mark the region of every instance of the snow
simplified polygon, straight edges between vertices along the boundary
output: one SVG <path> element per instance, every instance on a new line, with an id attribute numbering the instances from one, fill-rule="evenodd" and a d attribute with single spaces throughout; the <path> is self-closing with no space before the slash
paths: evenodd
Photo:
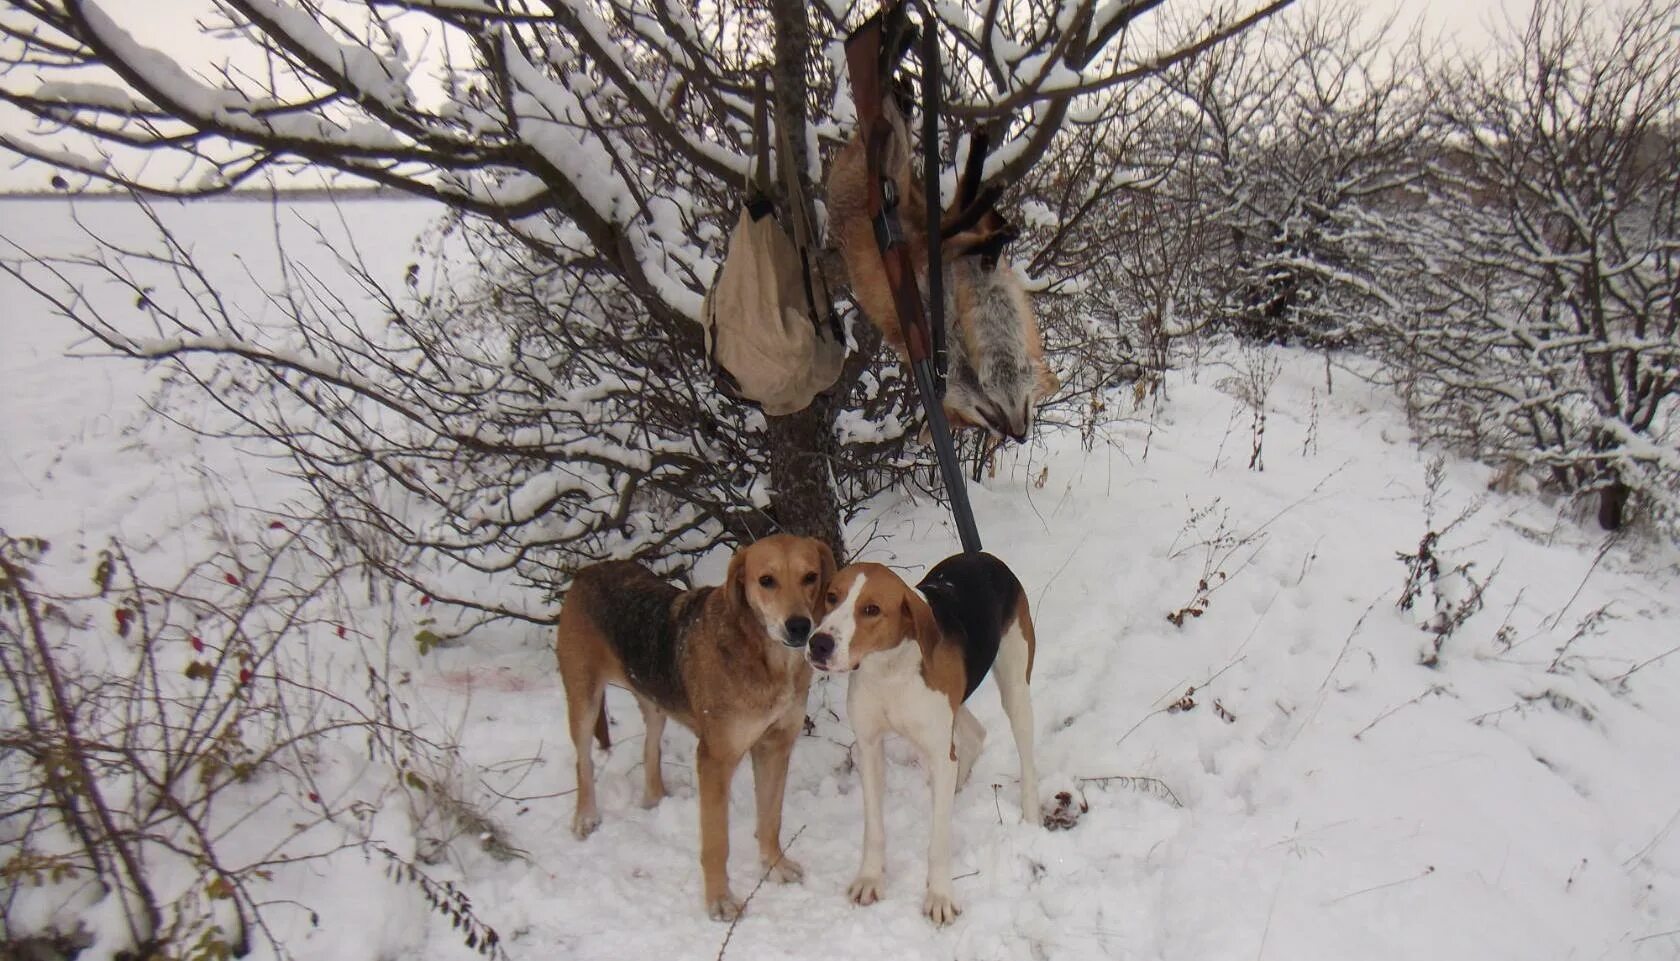
<path id="1" fill-rule="evenodd" d="M 929 804 L 908 744 L 888 742 L 886 899 L 857 909 L 844 896 L 861 851 L 862 810 L 849 757 L 843 680 L 818 680 L 809 705 L 815 729 L 794 751 L 784 828 L 806 880 L 758 889 L 729 943 L 726 958 L 1061 958 L 1660 959 L 1680 948 L 1680 657 L 1676 551 L 1633 539 L 1613 545 L 1531 495 L 1490 492 L 1490 469 L 1448 458 L 1435 492 L 1396 399 L 1339 371 L 1329 393 L 1321 357 L 1284 351 L 1268 401 L 1265 472 L 1246 471 L 1248 408 L 1217 386 L 1248 361 L 1220 350 L 1200 366 L 1171 374 L 1161 403 L 1122 392 L 1107 398 L 1118 417 L 1085 449 L 1078 432 L 1047 433 L 969 491 L 984 539 L 1025 582 L 1039 629 L 1032 691 L 1044 791 L 1068 790 L 1091 809 L 1065 833 L 1018 824 L 1014 749 L 991 681 L 971 701 L 990 734 L 972 780 L 955 799 L 953 872 L 962 918 L 940 931 L 919 916 Z M 530 860 L 497 863 L 463 840 L 431 871 L 460 885 L 515 958 L 715 958 L 726 931 L 701 911 L 693 736 L 668 728 L 665 776 L 673 795 L 650 812 L 638 807 L 641 720 L 627 693 L 609 693 L 615 746 L 597 767 L 603 827 L 585 842 L 570 836 L 572 757 L 547 628 L 501 623 L 424 656 L 398 650 L 410 715 L 434 737 L 458 740 L 468 788 Z M 1 320 L 0 529 L 48 536 L 65 577 L 80 580 L 105 537 L 121 533 L 151 571 L 179 570 L 203 539 L 202 512 L 213 507 L 237 525 L 261 525 L 297 488 L 255 449 L 200 439 L 144 414 L 165 370 L 64 354 L 96 352 L 2 275 L 0 297 L 17 306 Z M 472 957 L 444 920 L 354 850 L 265 889 L 320 913 L 318 929 L 300 909 L 276 907 L 277 924 L 297 958 Z M 1397 610 L 1406 571 L 1395 555 L 1468 510 L 1437 546 L 1444 571 L 1470 561 L 1477 579 L 1498 568 L 1481 609 L 1445 642 L 1438 668 L 1419 665 L 1420 615 Z M 272 275 L 268 205 L 225 201 L 166 210 L 229 285 L 225 292 L 260 322 L 265 308 L 246 278 Z M 912 578 L 957 548 L 951 521 L 936 503 L 884 494 L 848 526 L 850 543 Z M 404 242 L 437 210 L 422 203 L 360 201 L 344 215 L 379 275 L 395 281 L 414 253 Z M 64 202 L 0 200 L 4 233 L 41 250 L 80 248 Z M 322 749 L 313 772 L 333 803 L 380 799 L 358 743 Z M 750 775 L 740 775 L 732 796 L 732 882 L 739 897 L 756 883 Z M 417 851 L 417 820 L 404 805 L 385 805 L 367 830 L 405 857 Z M 354 623 L 413 622 L 415 601 L 360 596 Z M 101 226 L 139 230 L 120 203 L 78 204 L 77 213 Z M 124 929 L 109 903 L 78 905 L 115 939 Z M 571 482 L 559 475 L 529 478 L 522 499 L 544 497 Z M 331 206 L 294 202 L 282 210 L 336 225 Z M 283 804 L 255 811 L 254 824 L 281 826 L 295 810 Z M 702 567 L 702 581 L 721 578 L 724 557 Z M 30 903 L 33 918 L 71 908 Z M 1570 640 L 1600 608 L 1609 616 Z"/>
<path id="2" fill-rule="evenodd" d="M 274 25 L 280 35 L 308 52 L 310 56 L 327 67 L 331 74 L 345 78 L 359 100 L 375 100 L 388 109 L 398 109 L 413 101 L 407 83 L 409 69 L 394 58 L 383 57 L 361 42 L 344 43 L 333 37 L 321 24 L 321 20 L 316 12 L 273 0 L 243 0 L 242 8 L 249 16 Z"/>
<path id="3" fill-rule="evenodd" d="M 105 158 L 54 145 L 39 143 L 32 138 L 18 139 L 0 132 L 0 148 L 10 149 L 50 164 L 66 172 L 88 173 L 105 172 L 108 168 L 108 162 Z"/>
<path id="4" fill-rule="evenodd" d="M 68 81 L 49 81 L 38 84 L 33 95 L 43 100 L 57 100 L 73 106 L 87 105 L 110 111 L 121 113 L 147 112 L 155 109 L 152 105 L 134 98 L 130 92 L 114 85 L 90 82 Z"/>
<path id="5" fill-rule="evenodd" d="M 308 114 L 273 115 L 263 118 L 262 123 L 279 136 L 305 141 L 328 143 L 368 151 L 392 150 L 403 146 L 403 141 L 387 127 L 363 121 L 336 122 L 325 117 Z"/>
<path id="6" fill-rule="evenodd" d="M 562 173 L 601 219 L 613 224 L 629 222 L 634 213 L 632 196 L 614 175 L 613 160 L 599 140 L 584 135 L 591 125 L 577 91 L 549 78 L 526 57 L 510 36 L 501 44 L 509 63 L 508 74 L 516 87 L 513 99 L 514 116 L 524 139 L 543 156 L 544 160 Z"/>
<path id="7" fill-rule="evenodd" d="M 234 90 L 210 86 L 196 79 L 166 54 L 141 44 L 98 3 L 88 0 L 78 5 L 91 30 L 112 52 L 112 58 L 127 65 L 144 85 L 161 93 L 165 108 L 180 111 L 184 116 L 230 120 L 232 110 L 250 110 L 254 105 L 247 97 Z"/>

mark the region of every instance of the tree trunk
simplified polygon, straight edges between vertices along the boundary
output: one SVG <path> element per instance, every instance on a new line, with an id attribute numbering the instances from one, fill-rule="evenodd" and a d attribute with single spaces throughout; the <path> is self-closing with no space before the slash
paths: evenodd
<path id="1" fill-rule="evenodd" d="M 783 417 L 767 417 L 771 482 L 771 511 L 779 528 L 785 532 L 825 540 L 835 551 L 837 557 L 844 557 L 844 543 L 840 527 L 840 506 L 831 468 L 836 449 L 832 423 L 834 400 L 822 395 L 803 411 Z"/>
<path id="2" fill-rule="evenodd" d="M 841 389 L 816 398 L 805 410 L 784 417 L 767 417 L 771 482 L 771 512 L 782 531 L 825 540 L 839 557 L 846 556 L 840 523 L 840 507 L 831 467 L 837 447 L 832 424 Z M 774 0 L 771 10 L 775 31 L 773 77 L 774 121 L 785 125 L 794 156 L 794 167 L 803 182 L 806 169 L 807 73 L 810 39 L 807 7 L 803 0 Z M 812 185 L 804 184 L 809 195 Z"/>
<path id="3" fill-rule="evenodd" d="M 1598 521 L 1602 529 L 1608 531 L 1621 530 L 1625 521 L 1625 509 L 1631 491 L 1620 479 L 1612 478 L 1607 486 L 1599 492 Z"/>

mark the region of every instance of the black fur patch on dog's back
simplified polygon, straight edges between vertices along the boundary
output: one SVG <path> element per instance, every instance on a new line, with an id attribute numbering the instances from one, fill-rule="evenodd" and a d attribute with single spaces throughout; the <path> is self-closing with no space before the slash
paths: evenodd
<path id="1" fill-rule="evenodd" d="M 589 610 L 595 624 L 622 663 L 634 689 L 668 710 L 686 712 L 690 706 L 681 675 L 681 657 L 685 634 L 712 587 L 684 592 L 635 562 L 608 562 L 587 567 L 575 577 L 568 599 L 582 591 L 589 592 Z"/>
<path id="2" fill-rule="evenodd" d="M 1010 623 L 1023 588 L 1008 567 L 993 555 L 982 553 L 955 555 L 937 564 L 917 585 L 927 600 L 944 635 L 962 646 L 966 676 L 965 701 L 977 688 L 993 665 L 1006 627 Z"/>

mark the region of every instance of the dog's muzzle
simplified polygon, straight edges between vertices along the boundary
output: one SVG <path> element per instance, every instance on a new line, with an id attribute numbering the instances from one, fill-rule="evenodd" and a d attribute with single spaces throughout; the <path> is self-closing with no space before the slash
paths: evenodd
<path id="1" fill-rule="evenodd" d="M 836 645 L 833 636 L 827 633 L 818 633 L 810 638 L 807 650 L 807 656 L 813 666 L 820 670 L 828 670 L 828 659 L 833 655 Z"/>
<path id="2" fill-rule="evenodd" d="M 813 625 L 809 617 L 797 616 L 786 619 L 784 623 L 784 633 L 783 643 L 790 648 L 800 648 L 805 647 Z"/>

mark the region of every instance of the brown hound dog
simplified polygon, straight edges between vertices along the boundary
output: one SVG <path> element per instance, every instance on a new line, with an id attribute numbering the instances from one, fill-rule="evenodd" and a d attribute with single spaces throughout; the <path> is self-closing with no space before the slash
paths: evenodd
<path id="1" fill-rule="evenodd" d="M 652 807 L 664 796 L 660 740 L 667 716 L 696 732 L 702 866 L 706 907 L 713 918 L 730 921 L 742 911 L 728 884 L 728 810 L 731 779 L 743 755 L 751 754 L 756 795 L 757 831 L 761 862 L 779 883 L 799 880 L 803 869 L 784 855 L 780 843 L 783 798 L 790 755 L 803 724 L 811 671 L 801 652 L 814 622 L 822 617 L 823 587 L 836 569 L 831 549 L 813 539 L 778 534 L 736 551 L 723 586 L 682 591 L 634 562 L 607 562 L 587 567 L 575 576 L 559 619 L 556 649 L 576 755 L 577 793 L 573 831 L 581 840 L 599 826 L 590 738 L 592 726 L 605 747 L 604 696 L 608 683 L 634 692 L 646 723 L 643 806 Z"/>
<path id="2" fill-rule="evenodd" d="M 1021 820 L 1036 821 L 1041 817 L 1032 737 L 1033 719 L 1028 687 L 1035 651 L 1035 633 L 1024 589 L 1005 564 L 988 553 L 954 555 L 932 568 L 914 591 L 892 570 L 877 564 L 854 564 L 839 571 L 828 586 L 828 612 L 810 639 L 806 654 L 818 671 L 851 672 L 847 711 L 857 739 L 865 818 L 863 861 L 847 893 L 856 904 L 870 905 L 880 898 L 885 855 L 883 804 L 884 765 L 883 736 L 891 730 L 910 740 L 922 755 L 931 779 L 932 816 L 924 913 L 938 925 L 950 923 L 960 912 L 952 897 L 950 867 L 950 823 L 955 791 L 966 780 L 984 738 L 984 728 L 963 704 L 990 671 L 995 676 L 1021 761 Z"/>

